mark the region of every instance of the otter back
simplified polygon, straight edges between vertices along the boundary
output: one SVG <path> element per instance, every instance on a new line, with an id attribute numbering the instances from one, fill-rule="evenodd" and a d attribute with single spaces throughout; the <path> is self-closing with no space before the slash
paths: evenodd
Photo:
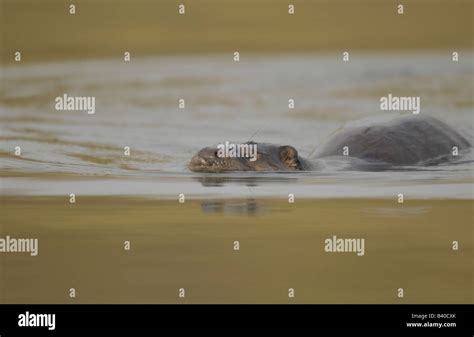
<path id="1" fill-rule="evenodd" d="M 328 140 L 322 148 L 315 156 L 319 158 L 323 157 L 344 155 L 344 149 L 348 156 L 355 157 L 369 161 L 376 161 L 396 165 L 412 165 L 425 163 L 429 161 L 443 161 L 451 158 L 454 145 L 460 150 L 471 147 L 470 143 L 463 136 L 448 125 L 434 118 L 417 115 L 406 116 L 386 123 L 377 124 L 365 127 L 359 127 L 347 128 Z"/>

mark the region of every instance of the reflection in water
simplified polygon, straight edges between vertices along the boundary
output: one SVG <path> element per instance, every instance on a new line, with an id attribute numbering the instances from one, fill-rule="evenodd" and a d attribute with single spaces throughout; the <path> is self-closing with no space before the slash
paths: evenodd
<path id="1" fill-rule="evenodd" d="M 193 177 L 193 179 L 198 181 L 205 187 L 222 187 L 228 184 L 232 183 L 240 185 L 244 185 L 250 187 L 254 187 L 258 186 L 263 183 L 270 183 L 275 182 L 279 183 L 296 182 L 299 177 L 290 177 L 281 175 L 273 176 L 268 176 L 267 174 L 263 174 L 260 176 L 202 176 Z"/>
<path id="2" fill-rule="evenodd" d="M 265 208 L 260 204 L 258 204 L 255 198 L 250 198 L 244 201 L 236 200 L 203 200 L 201 203 L 201 207 L 204 213 L 213 213 L 236 214 L 255 214 L 262 211 Z"/>

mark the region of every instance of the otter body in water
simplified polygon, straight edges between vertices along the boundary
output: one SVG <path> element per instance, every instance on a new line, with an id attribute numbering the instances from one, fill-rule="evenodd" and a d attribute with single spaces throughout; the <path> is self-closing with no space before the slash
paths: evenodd
<path id="1" fill-rule="evenodd" d="M 452 156 L 453 147 L 457 147 L 459 151 L 468 149 L 471 145 L 468 140 L 450 126 L 432 117 L 416 116 L 412 115 L 387 122 L 363 127 L 355 127 L 344 129 L 329 139 L 316 154 L 315 159 L 337 156 L 346 156 L 359 159 L 369 164 L 381 164 L 390 166 L 429 165 L 440 163 L 449 160 Z M 189 165 L 190 170 L 197 172 L 256 171 L 301 171 L 312 170 L 318 167 L 315 162 L 302 158 L 294 147 L 288 145 L 282 146 L 263 143 L 257 143 L 257 160 L 251 161 L 247 158 L 218 157 L 216 147 L 207 147 L 198 152 L 192 159 Z"/>

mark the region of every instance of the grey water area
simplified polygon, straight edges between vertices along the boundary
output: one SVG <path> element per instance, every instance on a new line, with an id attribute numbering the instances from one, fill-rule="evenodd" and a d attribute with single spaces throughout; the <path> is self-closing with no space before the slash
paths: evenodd
<path id="1" fill-rule="evenodd" d="M 365 52 L 351 55 L 351 62 L 342 62 L 340 54 L 308 54 L 279 56 L 250 55 L 237 63 L 225 55 L 180 56 L 137 58 L 128 64 L 118 60 L 98 60 L 1 66 L 2 82 L 0 101 L 0 193 L 7 195 L 122 195 L 172 199 L 183 193 L 187 198 L 242 198 L 263 197 L 286 198 L 292 193 L 297 198 L 394 198 L 401 192 L 408 198 L 472 199 L 474 195 L 472 151 L 450 164 L 422 167 L 405 167 L 382 171 L 354 171 L 341 159 L 334 158 L 321 161 L 320 169 L 311 172 L 283 173 L 238 172 L 221 174 L 193 173 L 187 167 L 187 163 L 200 148 L 227 141 L 244 142 L 248 140 L 294 146 L 301 156 L 310 158 L 318 146 L 341 128 L 371 123 L 411 112 L 380 111 L 380 98 L 389 94 L 420 97 L 421 113 L 434 116 L 450 124 L 472 141 L 473 125 L 474 59 L 472 54 L 462 54 L 462 62 L 452 62 L 449 53 L 421 52 L 390 54 Z M 55 98 L 64 96 L 95 96 L 95 114 L 84 111 L 59 111 L 55 109 Z M 294 99 L 295 108 L 288 108 L 288 99 Z M 17 147 L 21 147 L 21 156 L 13 155 Z M 130 148 L 130 155 L 124 155 L 124 147 Z M 184 99 L 184 108 L 179 107 L 179 99 Z"/>

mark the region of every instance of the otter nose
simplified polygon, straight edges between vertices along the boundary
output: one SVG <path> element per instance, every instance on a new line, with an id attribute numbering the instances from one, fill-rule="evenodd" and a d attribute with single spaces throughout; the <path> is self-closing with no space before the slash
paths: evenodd
<path id="1" fill-rule="evenodd" d="M 206 164 L 206 160 L 202 157 L 201 156 L 199 152 L 198 154 L 194 155 L 191 160 L 191 164 L 196 165 L 201 165 Z"/>

